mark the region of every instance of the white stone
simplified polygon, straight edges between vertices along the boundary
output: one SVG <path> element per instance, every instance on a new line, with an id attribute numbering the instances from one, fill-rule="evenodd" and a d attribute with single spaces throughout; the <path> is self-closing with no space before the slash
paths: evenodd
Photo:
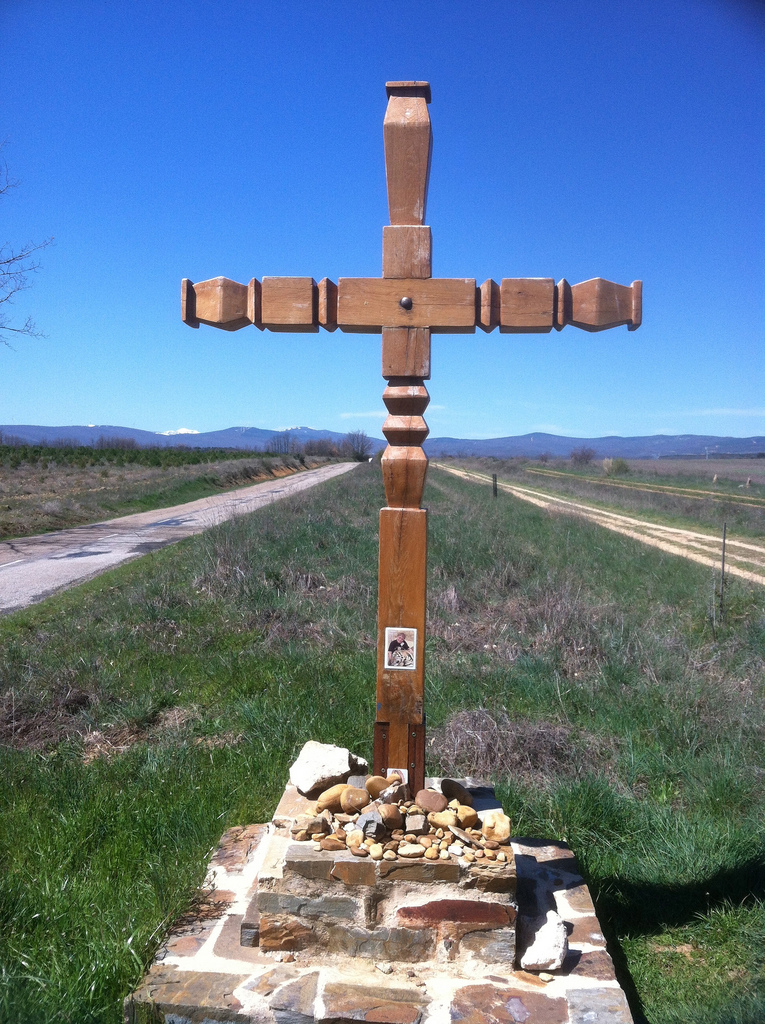
<path id="1" fill-rule="evenodd" d="M 303 747 L 298 757 L 291 767 L 289 776 L 291 784 L 295 785 L 301 794 L 307 795 L 315 791 L 323 791 L 336 784 L 345 782 L 351 774 L 366 773 L 368 766 L 365 760 L 350 753 L 348 749 L 331 744 L 325 744 L 309 740 Z"/>
<path id="2" fill-rule="evenodd" d="M 522 969 L 534 971 L 546 971 L 559 969 L 565 960 L 568 950 L 568 941 L 565 923 L 555 911 L 549 909 L 545 917 L 532 918 L 521 915 L 519 919 L 519 944 L 527 946 L 520 960 Z"/>

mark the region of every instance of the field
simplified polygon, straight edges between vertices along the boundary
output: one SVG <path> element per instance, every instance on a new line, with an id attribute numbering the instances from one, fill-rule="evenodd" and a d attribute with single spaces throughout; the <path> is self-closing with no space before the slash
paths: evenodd
<path id="1" fill-rule="evenodd" d="M 583 500 L 601 508 L 638 515 L 654 522 L 702 530 L 720 536 L 724 525 L 737 536 L 763 539 L 765 535 L 765 459 L 685 460 L 615 460 L 627 467 L 620 473 L 607 472 L 602 461 L 593 460 L 589 465 L 576 467 L 566 460 L 550 460 L 546 463 L 527 459 L 438 459 L 445 464 L 485 473 L 497 473 L 498 478 L 550 493 Z"/>
<path id="2" fill-rule="evenodd" d="M 239 453 L 224 450 L 138 449 L 45 448 L 34 446 L 0 446 L 0 539 L 27 536 L 190 501 L 236 487 L 296 471 L 306 465 L 309 469 L 328 460 L 312 457 L 301 459 L 286 455 Z"/>
<path id="3" fill-rule="evenodd" d="M 207 857 L 225 827 L 269 819 L 291 762 L 307 738 L 338 742 L 370 757 L 374 702 L 377 509 L 384 503 L 378 463 L 331 483 L 156 553 L 0 622 L 0 965 L 0 1021 L 118 1022 L 122 1000 L 156 951 L 169 925 L 196 903 Z M 575 519 L 557 516 L 433 469 L 425 496 L 431 511 L 427 685 L 429 772 L 489 774 L 519 834 L 565 839 L 580 860 L 637 1021 L 659 1024 L 759 1024 L 765 1017 L 765 713 L 765 589 L 732 578 L 727 589 L 728 613 L 714 633 L 708 615 L 708 570 Z"/>

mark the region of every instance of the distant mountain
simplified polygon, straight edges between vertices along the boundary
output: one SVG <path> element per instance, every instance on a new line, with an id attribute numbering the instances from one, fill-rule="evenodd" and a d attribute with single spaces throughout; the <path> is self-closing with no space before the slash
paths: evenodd
<path id="1" fill-rule="evenodd" d="M 715 456 L 724 455 L 753 455 L 765 452 L 765 437 L 725 437 L 710 435 L 656 435 L 636 437 L 613 436 L 594 438 L 569 437 L 537 432 L 518 436 L 477 440 L 446 437 L 429 438 L 423 446 L 429 456 L 536 457 L 546 453 L 553 457 L 567 457 L 574 448 L 592 447 L 597 457 L 653 458 Z M 0 435 L 4 438 L 16 439 L 29 444 L 58 444 L 69 442 L 84 445 L 94 445 L 102 438 L 133 439 L 140 446 L 161 446 L 212 447 L 263 450 L 274 435 L 285 432 L 260 428 L 233 427 L 216 431 L 196 433 L 156 433 L 138 429 L 109 425 L 38 426 L 32 425 L 0 425 Z M 310 440 L 329 439 L 340 443 L 345 433 L 304 427 L 292 427 L 286 432 L 300 444 Z M 386 442 L 380 438 L 370 437 L 374 452 L 385 447 Z"/>
<path id="2" fill-rule="evenodd" d="M 592 448 L 598 457 L 618 457 L 640 459 L 709 455 L 749 455 L 765 452 L 765 437 L 726 437 L 706 435 L 656 435 L 632 437 L 611 436 L 594 438 L 568 437 L 544 433 L 533 433 L 524 435 L 499 438 L 471 440 L 446 437 L 427 439 L 423 447 L 431 458 L 439 455 L 493 457 L 505 458 L 522 456 L 535 457 L 546 453 L 554 457 L 568 457 L 573 449 L 584 447 Z"/>
<path id="3" fill-rule="evenodd" d="M 59 444 L 67 442 L 90 446 L 98 443 L 100 439 L 132 439 L 140 446 L 170 447 L 177 446 L 208 448 L 212 447 L 263 450 L 274 435 L 286 432 L 270 429 L 234 427 L 208 432 L 168 432 L 156 433 L 139 429 L 110 425 L 39 426 L 35 425 L 0 425 L 0 434 L 5 438 L 17 439 L 28 444 Z M 301 445 L 309 440 L 328 439 L 339 442 L 345 437 L 345 433 L 301 427 L 293 427 L 285 431 Z M 373 439 L 377 447 L 384 447 L 385 442 L 380 439 Z"/>

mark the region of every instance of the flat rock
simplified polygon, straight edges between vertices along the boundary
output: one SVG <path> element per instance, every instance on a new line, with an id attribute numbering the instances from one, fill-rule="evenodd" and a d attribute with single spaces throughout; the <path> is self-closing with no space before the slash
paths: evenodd
<path id="1" fill-rule="evenodd" d="M 346 781 L 350 775 L 361 771 L 366 772 L 368 766 L 365 760 L 353 754 L 346 748 L 310 740 L 306 743 L 290 769 L 290 781 L 302 795 L 306 795 L 324 790 L 335 784 Z"/>
<path id="2" fill-rule="evenodd" d="M 441 791 L 448 802 L 456 799 L 460 805 L 473 806 L 473 795 L 460 783 L 455 780 L 446 778 L 441 780 Z"/>

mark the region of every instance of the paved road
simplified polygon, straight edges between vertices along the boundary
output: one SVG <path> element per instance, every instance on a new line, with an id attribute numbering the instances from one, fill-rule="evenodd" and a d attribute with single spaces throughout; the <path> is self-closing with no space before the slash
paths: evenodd
<path id="1" fill-rule="evenodd" d="M 681 528 L 662 525 L 637 518 L 604 510 L 581 502 L 565 499 L 549 493 L 524 486 L 498 481 L 499 488 L 525 501 L 550 510 L 582 516 L 609 530 L 625 535 L 648 545 L 713 568 L 719 568 L 721 559 L 721 537 Z M 726 543 L 726 572 L 765 586 L 765 548 L 748 540 L 742 541 L 728 536 Z M 479 483 L 491 484 L 492 480 L 488 474 L 459 469 L 432 461 L 431 466 Z"/>
<path id="2" fill-rule="evenodd" d="M 0 612 L 9 612 L 39 601 L 59 590 L 77 584 L 121 563 L 203 531 L 234 516 L 251 512 L 275 501 L 306 489 L 356 468 L 357 463 L 339 463 L 197 500 L 183 505 L 130 515 L 94 524 L 22 539 L 0 543 Z"/>

